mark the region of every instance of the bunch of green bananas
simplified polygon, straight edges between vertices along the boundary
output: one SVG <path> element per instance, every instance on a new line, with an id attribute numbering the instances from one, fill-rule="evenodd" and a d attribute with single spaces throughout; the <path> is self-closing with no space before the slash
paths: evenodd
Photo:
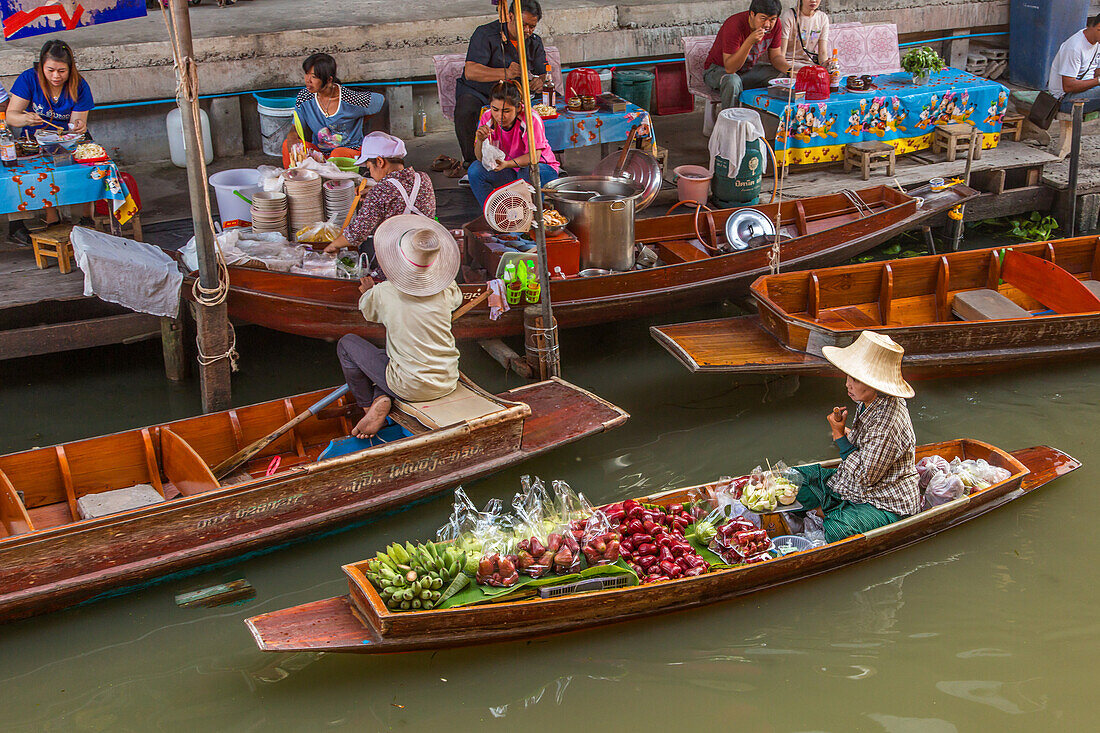
<path id="1" fill-rule="evenodd" d="M 466 553 L 451 547 L 441 550 L 433 543 L 414 545 L 393 543 L 371 561 L 365 574 L 377 590 L 390 610 L 429 610 L 448 598 L 470 581 L 463 571 L 466 564 Z M 459 580 L 460 575 L 466 582 Z"/>

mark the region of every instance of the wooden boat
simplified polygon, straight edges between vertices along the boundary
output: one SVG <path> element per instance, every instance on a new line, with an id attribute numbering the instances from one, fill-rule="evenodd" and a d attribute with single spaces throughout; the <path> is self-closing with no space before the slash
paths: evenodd
<path id="1" fill-rule="evenodd" d="M 1045 360 L 1062 360 L 1100 351 L 1100 238 L 1078 238 L 791 273 L 761 277 L 750 287 L 759 315 L 653 327 L 652 336 L 692 371 L 746 373 L 831 373 L 833 368 L 821 357 L 823 345 L 847 346 L 864 328 L 887 334 L 905 348 L 906 373 L 913 376 L 932 376 L 1019 366 Z M 985 303 L 979 312 L 966 305 L 976 299 Z"/>
<path id="2" fill-rule="evenodd" d="M 650 246 L 661 256 L 658 266 L 597 277 L 554 279 L 550 287 L 555 316 L 560 327 L 574 327 L 649 315 L 725 298 L 743 296 L 754 279 L 768 271 L 768 247 L 711 255 L 697 244 L 695 214 L 687 213 L 636 220 L 637 244 Z M 937 193 L 925 191 L 920 209 L 914 196 L 881 186 L 858 191 L 753 207 L 774 220 L 778 208 L 782 226 L 794 237 L 782 244 L 781 261 L 785 270 L 834 265 L 865 251 L 978 194 L 960 185 Z M 351 332 L 380 343 L 385 336 L 382 325 L 364 322 L 358 308 L 358 282 L 232 266 L 227 310 L 233 318 L 301 336 L 334 339 Z M 523 334 L 523 308 L 514 308 L 494 322 L 488 318 L 488 307 L 482 304 L 455 321 L 452 328 L 458 339 L 488 339 Z M 478 233 L 489 229 L 481 218 L 466 226 L 467 271 L 485 279 L 484 263 L 473 256 Z M 713 211 L 711 227 L 704 216 L 700 218 L 701 232 L 714 232 L 714 244 L 724 244 L 724 225 L 735 209 Z M 467 301 L 484 292 L 484 283 L 461 285 Z M 188 281 L 183 294 L 191 294 Z"/>
<path id="3" fill-rule="evenodd" d="M 1078 468 L 1078 461 L 1050 447 L 1039 447 L 1008 453 L 975 440 L 957 440 L 920 447 L 917 456 L 939 454 L 947 458 L 982 458 L 1011 472 L 1007 480 L 895 523 L 817 548 L 760 563 L 711 572 L 697 577 L 542 599 L 531 599 L 441 610 L 390 612 L 361 572 L 365 561 L 343 567 L 349 578 L 350 594 L 256 616 L 245 621 L 261 650 L 268 651 L 307 651 L 377 653 L 424 650 L 520 639 L 587 628 L 705 605 L 815 575 L 904 547 L 960 524 L 1029 493 L 1057 477 Z M 663 505 L 686 501 L 689 489 L 671 491 L 641 500 Z"/>
<path id="4" fill-rule="evenodd" d="M 209 469 L 304 411 L 327 392 L 321 391 L 105 436 L 0 456 L 0 622 L 57 609 L 183 569 L 281 543 L 379 511 L 393 509 L 623 422 L 628 417 L 624 411 L 573 385 L 554 379 L 492 396 L 465 382 L 448 399 L 398 407 L 388 442 L 344 455 L 320 456 L 331 440 L 345 437 L 362 410 L 342 396 L 335 406 L 309 418 L 266 448 L 237 475 L 220 483 Z M 141 484 L 150 485 L 163 500 L 143 507 L 81 520 L 82 497 Z"/>

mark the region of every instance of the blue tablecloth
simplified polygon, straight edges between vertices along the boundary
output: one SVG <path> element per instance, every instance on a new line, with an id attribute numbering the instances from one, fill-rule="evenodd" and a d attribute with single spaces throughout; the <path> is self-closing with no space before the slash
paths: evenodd
<path id="1" fill-rule="evenodd" d="M 0 212 L 5 214 L 106 200 L 111 202 L 115 217 L 124 224 L 137 209 L 114 163 L 108 162 L 99 164 L 54 166 L 51 159 L 37 157 L 20 160 L 14 168 L 0 168 Z"/>
<path id="2" fill-rule="evenodd" d="M 1000 84 L 956 69 L 950 68 L 932 76 L 926 84 L 914 85 L 908 72 L 873 77 L 875 88 L 862 92 L 847 91 L 844 85 L 827 100 L 788 105 L 786 100 L 770 96 L 764 88 L 742 92 L 741 105 L 766 111 L 781 118 L 774 146 L 779 164 L 808 164 L 842 160 L 844 144 L 865 141 L 884 141 L 894 146 L 899 155 L 931 147 L 932 133 L 936 124 L 965 123 L 976 125 L 983 134 L 983 149 L 995 148 L 999 141 L 1001 121 L 1007 109 L 1009 90 Z"/>
<path id="3" fill-rule="evenodd" d="M 571 114 L 566 111 L 564 104 L 558 104 L 559 114 L 557 118 L 543 120 L 547 138 L 552 150 L 557 151 L 604 143 L 625 141 L 631 128 L 636 124 L 649 124 L 649 115 L 645 110 L 628 102 L 625 111 L 616 113 L 600 112 Z"/>

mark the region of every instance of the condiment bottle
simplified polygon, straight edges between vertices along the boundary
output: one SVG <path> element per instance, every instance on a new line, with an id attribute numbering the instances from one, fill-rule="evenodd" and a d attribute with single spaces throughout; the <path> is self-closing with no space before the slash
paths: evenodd
<path id="1" fill-rule="evenodd" d="M 6 123 L 6 112 L 0 110 L 0 162 L 5 167 L 13 167 L 17 165 L 17 151 L 14 139 Z"/>
<path id="2" fill-rule="evenodd" d="M 423 100 L 418 98 L 417 108 L 414 115 L 414 136 L 426 136 L 427 120 L 427 116 L 423 106 Z"/>
<path id="3" fill-rule="evenodd" d="M 829 62 L 830 90 L 833 92 L 839 91 L 840 83 L 840 65 L 838 55 L 838 49 L 834 48 L 832 52 L 832 56 Z"/>
<path id="4" fill-rule="evenodd" d="M 503 279 L 506 286 L 508 304 L 517 305 L 521 299 L 524 286 L 520 280 L 514 263 L 510 262 L 506 265 Z"/>
<path id="5" fill-rule="evenodd" d="M 543 82 L 542 103 L 550 107 L 556 107 L 556 90 L 554 86 L 553 78 L 550 64 L 546 64 L 545 69 L 545 74 Z"/>

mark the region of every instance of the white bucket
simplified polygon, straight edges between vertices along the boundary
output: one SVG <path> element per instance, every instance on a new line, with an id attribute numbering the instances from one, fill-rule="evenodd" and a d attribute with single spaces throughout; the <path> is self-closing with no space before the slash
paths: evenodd
<path id="1" fill-rule="evenodd" d="M 249 199 L 259 190 L 260 172 L 255 169 L 231 169 L 213 174 L 209 179 L 210 185 L 215 189 L 220 221 L 223 229 L 251 226 L 250 204 L 233 193 L 237 191 Z"/>
<path id="2" fill-rule="evenodd" d="M 613 74 L 611 69 L 601 69 L 599 73 L 602 93 L 607 93 L 611 91 Z"/>
<path id="3" fill-rule="evenodd" d="M 262 138 L 262 148 L 265 154 L 282 158 L 282 146 L 287 134 L 293 123 L 294 108 L 272 108 L 258 103 L 257 107 L 260 119 L 260 130 Z"/>

